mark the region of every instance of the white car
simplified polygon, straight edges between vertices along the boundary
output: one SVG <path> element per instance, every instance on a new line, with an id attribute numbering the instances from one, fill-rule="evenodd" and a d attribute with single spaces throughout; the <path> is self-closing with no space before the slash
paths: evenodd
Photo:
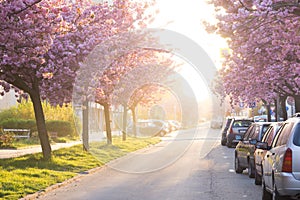
<path id="1" fill-rule="evenodd" d="M 281 199 L 292 198 L 299 199 L 300 195 L 300 117 L 295 117 L 289 119 L 283 123 L 275 137 L 272 142 L 271 149 L 267 151 L 267 152 L 262 163 L 263 169 L 262 183 L 263 193 L 262 200 L 275 199 Z"/>

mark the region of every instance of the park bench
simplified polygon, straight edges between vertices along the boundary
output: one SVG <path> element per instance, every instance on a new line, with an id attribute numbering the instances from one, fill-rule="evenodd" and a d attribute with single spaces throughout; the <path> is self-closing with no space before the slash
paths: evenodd
<path id="1" fill-rule="evenodd" d="M 17 138 L 25 138 L 29 139 L 30 137 L 30 129 L 10 129 L 6 128 L 8 129 L 3 129 L 4 132 L 11 132 L 15 134 L 14 137 Z"/>
<path id="2" fill-rule="evenodd" d="M 58 133 L 56 132 L 48 132 L 48 135 L 52 138 L 57 138 L 58 137 Z"/>

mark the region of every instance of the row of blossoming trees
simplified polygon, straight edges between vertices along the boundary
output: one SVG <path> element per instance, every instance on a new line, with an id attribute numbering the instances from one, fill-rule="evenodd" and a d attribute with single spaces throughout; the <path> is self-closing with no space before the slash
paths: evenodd
<path id="1" fill-rule="evenodd" d="M 111 3 L 94 3 L 89 0 L 72 1 L 62 0 L 0 0 L 0 84 L 5 92 L 14 89 L 20 98 L 30 98 L 33 103 L 39 137 L 41 144 L 44 159 L 51 159 L 51 148 L 47 133 L 41 101 L 46 100 L 53 105 L 61 105 L 72 102 L 74 96 L 94 101 L 101 104 L 107 112 L 115 95 L 121 97 L 125 89 L 120 89 L 116 93 L 114 89 L 123 76 L 134 68 L 143 67 L 155 63 L 153 59 L 159 53 L 148 51 L 138 51 L 127 47 L 137 41 L 145 41 L 142 33 L 134 36 L 129 32 L 145 26 L 147 22 L 151 20 L 151 16 L 145 14 L 147 9 L 152 6 L 155 2 L 120 0 L 115 0 Z M 147 71 L 135 70 L 132 74 L 136 73 L 134 79 Z M 156 75 L 149 70 L 149 77 Z M 165 70 L 162 68 L 158 68 L 156 72 Z M 111 135 L 108 135 L 109 143 L 111 143 Z M 129 86 L 133 79 L 125 84 Z M 131 102 L 125 107 L 130 108 Z M 91 53 L 95 57 L 90 57 Z M 169 62 L 167 58 L 164 62 Z"/>
<path id="2" fill-rule="evenodd" d="M 295 99 L 295 104 L 296 112 L 300 112 L 300 31 L 300 5 L 298 1 L 292 0 L 222 0 L 211 0 L 210 3 L 214 5 L 216 9 L 218 23 L 214 24 L 207 24 L 208 30 L 219 34 L 227 40 L 229 49 L 224 55 L 224 62 L 222 67 L 219 72 L 215 82 L 214 89 L 224 100 L 225 95 L 229 95 L 232 104 L 236 104 L 240 102 L 249 102 L 262 101 L 267 105 L 274 103 L 281 103 L 282 111 L 286 111 L 285 105 L 285 101 L 289 95 Z"/>

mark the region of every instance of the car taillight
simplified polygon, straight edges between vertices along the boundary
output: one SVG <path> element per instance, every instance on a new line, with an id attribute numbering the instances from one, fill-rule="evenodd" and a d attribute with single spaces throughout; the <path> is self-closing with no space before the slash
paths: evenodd
<path id="1" fill-rule="evenodd" d="M 292 171 L 292 151 L 289 147 L 286 151 L 283 159 L 282 172 L 286 172 L 291 173 Z"/>
<path id="2" fill-rule="evenodd" d="M 229 133 L 232 134 L 233 134 L 233 128 L 231 126 Z"/>

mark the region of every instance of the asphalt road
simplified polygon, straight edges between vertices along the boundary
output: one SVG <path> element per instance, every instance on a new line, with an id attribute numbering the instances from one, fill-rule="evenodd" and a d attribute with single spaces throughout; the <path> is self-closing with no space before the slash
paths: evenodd
<path id="1" fill-rule="evenodd" d="M 204 124 L 196 130 L 186 130 L 163 138 L 163 142 L 155 146 L 134 153 L 110 163 L 104 167 L 91 174 L 84 175 L 72 182 L 38 197 L 38 199 L 45 200 L 78 200 L 148 200 L 204 200 L 213 199 L 235 200 L 244 199 L 246 200 L 261 199 L 261 187 L 255 185 L 253 179 L 248 178 L 246 170 L 243 174 L 236 174 L 233 169 L 233 155 L 234 149 L 220 146 L 220 130 L 213 130 L 208 128 L 208 124 Z"/>

